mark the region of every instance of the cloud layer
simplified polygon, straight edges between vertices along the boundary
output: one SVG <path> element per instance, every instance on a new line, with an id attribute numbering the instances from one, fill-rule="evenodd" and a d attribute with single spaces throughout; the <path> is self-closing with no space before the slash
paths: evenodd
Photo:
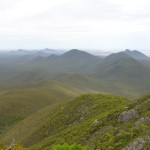
<path id="1" fill-rule="evenodd" d="M 122 49 L 126 48 L 137 49 L 150 49 L 149 41 L 150 39 L 150 0 L 128 0 L 124 1 L 116 0 L 48 0 L 0 0 L 0 38 L 1 48 L 41 48 L 45 47 L 56 48 L 73 48 L 96 49 Z"/>

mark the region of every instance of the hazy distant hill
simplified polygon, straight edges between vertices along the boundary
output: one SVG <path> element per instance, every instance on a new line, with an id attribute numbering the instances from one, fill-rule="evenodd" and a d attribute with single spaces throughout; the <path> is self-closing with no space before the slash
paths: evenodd
<path id="1" fill-rule="evenodd" d="M 95 72 L 95 75 L 100 78 L 110 79 L 122 82 L 122 83 L 126 83 L 127 85 L 134 86 L 137 88 L 142 86 L 144 90 L 145 86 L 148 90 L 148 88 L 150 85 L 150 69 L 142 64 L 138 61 L 131 57 L 129 55 L 122 52 L 121 52 L 119 53 L 112 54 L 105 59 L 102 64 L 98 66 Z"/>
<path id="2" fill-rule="evenodd" d="M 127 54 L 132 57 L 138 60 L 150 60 L 150 57 L 149 57 L 142 53 L 136 50 L 130 51 L 132 50 L 127 49 L 123 52 L 126 54 Z"/>
<path id="3" fill-rule="evenodd" d="M 150 69 L 138 60 L 130 56 L 124 52 L 116 53 L 104 58 L 105 57 L 98 57 L 90 54 L 86 52 L 75 49 L 73 49 L 61 55 L 56 55 L 52 54 L 52 55 L 46 57 L 40 56 L 33 57 L 33 55 L 26 55 L 18 57 L 14 56 L 14 57 L 1 60 L 0 67 L 0 83 L 1 81 L 0 87 L 7 82 L 7 86 L 12 79 L 14 82 L 21 81 L 27 81 L 48 79 L 50 74 L 51 80 L 56 80 L 65 84 L 70 85 L 75 88 L 77 88 L 83 91 L 103 92 L 117 94 L 130 97 L 134 97 L 149 91 L 150 84 L 149 80 L 150 73 Z M 59 73 L 61 77 L 57 79 L 54 77 L 59 76 Z M 35 69 L 39 67 L 39 71 Z M 67 74 L 63 77 L 62 74 Z"/>
<path id="4" fill-rule="evenodd" d="M 80 94 L 80 92 L 76 90 L 74 90 L 70 87 L 64 84 L 60 83 L 56 81 L 48 80 L 36 80 L 36 79 L 29 82 L 22 81 L 22 79 L 18 78 L 17 82 L 13 82 L 13 81 L 0 90 L 0 135 L 2 133 L 1 132 L 5 132 L 8 128 L 10 126 L 16 122 L 23 119 L 28 116 L 42 108 L 48 105 L 57 103 Z"/>
<path id="5" fill-rule="evenodd" d="M 98 63 L 101 62 L 102 59 L 98 57 L 83 51 L 78 50 L 74 49 L 63 54 L 58 56 L 54 55 L 47 57 L 46 58 L 42 57 L 37 58 L 33 61 L 31 62 L 35 65 L 38 65 L 53 71 L 60 72 L 64 72 L 68 71 L 69 72 L 83 72 L 88 68 L 89 68 Z"/>
<path id="6" fill-rule="evenodd" d="M 132 51 L 127 49 L 127 50 L 124 51 L 125 54 L 127 54 L 140 62 L 146 66 L 150 67 L 150 57 L 149 57 L 142 53 L 136 50 L 134 50 Z"/>
<path id="7" fill-rule="evenodd" d="M 28 50 L 22 49 L 14 50 L 4 51 L 0 52 L 0 57 L 3 56 L 18 56 L 29 55 L 46 56 L 53 54 L 55 54 L 59 55 L 64 53 L 64 50 L 58 50 L 46 48 L 45 49 L 35 50 Z"/>
<path id="8" fill-rule="evenodd" d="M 25 72 L 23 72 L 19 74 L 16 75 L 8 80 L 6 81 L 10 83 L 27 82 L 38 81 L 42 80 L 46 80 L 51 78 L 50 72 L 47 71 L 47 70 L 40 68 L 35 68 L 35 69 Z"/>

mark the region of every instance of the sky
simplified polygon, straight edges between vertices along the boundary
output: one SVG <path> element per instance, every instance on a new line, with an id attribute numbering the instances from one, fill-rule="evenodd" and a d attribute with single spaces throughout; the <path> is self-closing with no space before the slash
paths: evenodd
<path id="1" fill-rule="evenodd" d="M 30 49 L 50 48 L 67 49 L 76 48 L 81 49 L 109 51 L 122 50 L 127 48 L 140 50 L 147 53 L 150 52 L 150 0 L 0 0 L 0 49 L 19 49 L 17 48 Z"/>

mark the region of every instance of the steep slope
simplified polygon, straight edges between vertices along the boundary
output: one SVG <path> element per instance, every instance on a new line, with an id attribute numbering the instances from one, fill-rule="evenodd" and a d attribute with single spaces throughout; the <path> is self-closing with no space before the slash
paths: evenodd
<path id="1" fill-rule="evenodd" d="M 87 145 L 91 150 L 100 149 L 111 149 L 120 150 L 125 147 L 130 143 L 139 139 L 140 138 L 144 139 L 149 136 L 150 132 L 150 117 L 149 119 L 150 111 L 150 95 L 148 95 L 136 100 L 130 101 L 124 98 L 115 96 L 96 94 L 88 94 L 77 97 L 73 100 L 60 105 L 55 106 L 52 110 L 48 107 L 37 113 L 28 118 L 16 126 L 11 129 L 3 138 L 5 141 L 9 141 L 10 137 L 13 135 L 17 141 L 31 147 L 28 149 L 39 150 L 46 150 L 50 149 L 53 144 L 59 143 L 61 144 L 65 142 L 70 143 L 70 144 L 75 142 L 83 145 Z M 143 142 L 143 146 L 147 146 L 149 141 L 145 140 L 145 145 Z M 30 128 L 25 128 L 28 126 Z"/>
<path id="2" fill-rule="evenodd" d="M 31 61 L 34 58 L 31 56 L 26 55 L 24 56 L 9 56 L 0 58 L 0 83 L 4 81 L 5 80 L 7 80 L 14 77 L 15 76 L 17 76 L 19 74 L 33 70 L 36 68 L 40 68 L 39 67 L 35 67 L 31 65 L 30 66 L 27 62 Z"/>
<path id="3" fill-rule="evenodd" d="M 42 111 L 47 112 L 43 114 L 50 114 L 45 116 L 48 119 L 43 119 L 46 121 L 42 121 L 45 123 L 39 123 L 44 125 L 41 126 L 28 137 L 22 141 L 25 144 L 30 145 L 39 142 L 43 139 L 50 136 L 50 135 L 53 136 L 58 133 L 59 134 L 60 133 L 61 135 L 61 131 L 63 131 L 77 127 L 78 129 L 79 125 L 82 129 L 83 127 L 81 126 L 86 126 L 86 123 L 88 123 L 86 128 L 84 129 L 82 134 L 86 134 L 84 132 L 89 128 L 90 130 L 90 125 L 88 128 L 88 124 L 94 121 L 95 121 L 96 117 L 100 116 L 103 117 L 107 115 L 110 110 L 112 111 L 117 109 L 118 108 L 113 106 L 115 106 L 122 107 L 128 102 L 126 99 L 120 97 L 105 95 L 99 95 L 101 94 L 95 95 L 90 94 L 86 95 L 80 96 L 71 101 L 66 103 L 58 106 L 55 109 L 51 110 L 50 108 L 48 113 L 48 108 L 45 108 L 47 109 Z M 19 133 L 17 134 L 21 134 L 24 135 L 25 133 L 20 133 L 21 129 L 18 129 Z M 23 128 L 27 126 L 24 121 L 24 126 Z M 68 134 L 68 140 L 71 135 Z M 110 106 L 109 103 L 113 103 Z M 20 138 L 16 139 L 20 141 Z M 21 130 L 24 132 L 27 132 L 25 131 Z M 32 118 L 34 118 L 33 115 Z"/>
<path id="4" fill-rule="evenodd" d="M 99 78 L 103 78 L 109 80 L 111 80 L 122 83 L 130 87 L 132 87 L 136 89 L 139 93 L 147 92 L 149 91 L 150 83 L 150 69 L 142 64 L 136 60 L 132 58 L 128 55 L 122 52 L 114 54 L 112 54 L 105 59 L 102 64 L 98 66 L 95 72 L 95 76 L 96 76 Z"/>
<path id="5" fill-rule="evenodd" d="M 60 82 L 64 84 L 66 84 L 72 87 L 77 90 L 82 91 L 84 93 L 108 93 L 116 95 L 124 96 L 130 98 L 134 98 L 139 96 L 140 95 L 139 92 L 136 91 L 135 88 L 132 87 L 125 84 L 121 82 L 117 82 L 109 79 L 100 78 L 96 78 L 92 76 L 80 74 L 78 73 L 62 73 L 64 74 L 59 74 L 55 75 L 52 79 Z"/>
<path id="6" fill-rule="evenodd" d="M 127 54 L 135 59 L 140 60 L 150 60 L 150 57 L 149 57 L 142 53 L 136 50 L 130 51 L 132 50 L 127 49 L 123 52 L 126 54 Z"/>
<path id="7" fill-rule="evenodd" d="M 124 51 L 125 54 L 129 54 L 128 55 L 142 63 L 144 65 L 150 67 L 150 57 L 146 56 L 146 55 L 136 50 L 134 50 L 132 51 L 127 49 L 127 50 Z"/>
<path id="8" fill-rule="evenodd" d="M 17 121 L 21 120 L 34 113 L 38 110 L 48 105 L 56 103 L 61 102 L 66 99 L 73 97 L 74 97 L 80 93 L 74 90 L 70 87 L 66 85 L 56 82 L 58 81 L 47 80 L 41 81 L 30 82 L 24 83 L 23 82 L 12 86 L 13 87 L 11 90 L 10 86 L 4 90 L 4 89 L 0 91 L 0 133 L 3 132 L 8 129 L 9 126 L 13 124 Z"/>
<path id="9" fill-rule="evenodd" d="M 8 80 L 6 81 L 10 83 L 15 83 L 15 84 L 19 82 L 30 82 L 35 81 L 46 80 L 51 78 L 50 72 L 47 71 L 47 70 L 40 68 L 35 68 L 35 69 L 20 73 L 21 74 L 16 75 Z"/>
<path id="10" fill-rule="evenodd" d="M 101 84 L 98 84 L 101 82 L 96 82 L 98 81 L 93 78 L 89 76 L 84 75 L 77 73 L 65 73 L 61 74 L 58 74 L 52 79 L 58 81 L 64 84 L 66 84 L 72 87 L 73 87 L 78 90 L 88 92 L 86 93 L 91 92 L 103 92 L 103 88 L 102 88 Z"/>

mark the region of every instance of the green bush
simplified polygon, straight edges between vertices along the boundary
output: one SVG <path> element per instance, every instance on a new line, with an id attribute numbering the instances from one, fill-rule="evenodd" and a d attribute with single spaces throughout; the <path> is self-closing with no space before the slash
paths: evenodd
<path id="1" fill-rule="evenodd" d="M 26 150 L 26 148 L 21 146 L 17 144 L 14 144 L 14 146 L 12 146 L 11 150 Z M 0 142 L 0 150 L 7 150 L 6 145 L 5 147 L 4 143 Z M 7 145 L 7 147 L 8 147 L 8 146 Z"/>
<path id="2" fill-rule="evenodd" d="M 52 150 L 87 150 L 89 149 L 85 146 L 81 146 L 80 144 L 74 144 L 70 145 L 65 143 L 65 144 L 62 145 L 58 144 L 53 146 Z"/>
<path id="3" fill-rule="evenodd" d="M 21 146 L 17 144 L 15 144 L 12 148 L 12 150 L 26 150 L 26 148 Z"/>
<path id="4" fill-rule="evenodd" d="M 5 150 L 5 146 L 1 141 L 0 144 L 0 150 Z"/>

